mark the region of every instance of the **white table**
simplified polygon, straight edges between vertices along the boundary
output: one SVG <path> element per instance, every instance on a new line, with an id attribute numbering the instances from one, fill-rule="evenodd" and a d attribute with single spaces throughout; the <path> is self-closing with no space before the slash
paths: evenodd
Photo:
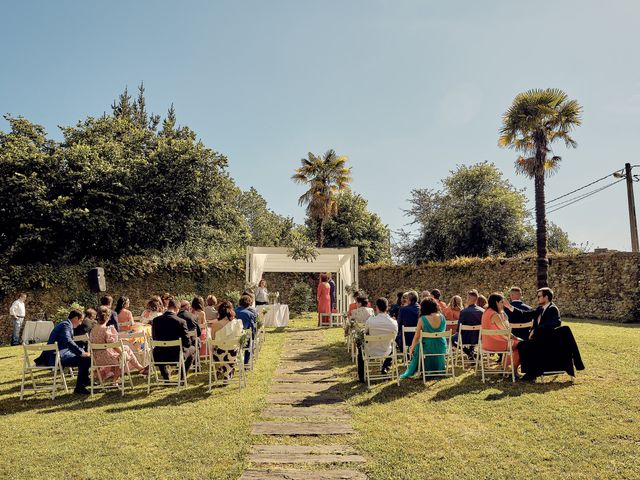
<path id="1" fill-rule="evenodd" d="M 265 327 L 284 327 L 288 325 L 289 321 L 289 307 L 285 304 L 271 304 L 269 305 L 264 305 L 256 306 L 259 315 L 263 315 L 263 310 L 267 310 L 264 316 Z"/>
<path id="2" fill-rule="evenodd" d="M 26 321 L 25 324 L 22 336 L 23 343 L 38 343 L 47 342 L 50 334 L 54 327 L 54 323 L 51 321 Z"/>

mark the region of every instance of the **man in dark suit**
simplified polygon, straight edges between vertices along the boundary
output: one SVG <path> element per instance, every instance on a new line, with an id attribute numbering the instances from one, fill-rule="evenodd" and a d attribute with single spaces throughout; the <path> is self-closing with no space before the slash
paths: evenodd
<path id="1" fill-rule="evenodd" d="M 546 287 L 538 290 L 537 295 L 538 307 L 534 310 L 523 310 L 516 308 L 508 302 L 505 302 L 505 307 L 511 314 L 515 323 L 524 323 L 533 320 L 533 326 L 528 338 L 518 344 L 521 361 L 521 368 L 525 375 L 522 380 L 529 381 L 534 381 L 536 377 L 543 373 L 543 366 L 546 347 L 555 329 L 561 326 L 561 320 L 559 310 L 553 302 L 553 291 Z"/>
<path id="2" fill-rule="evenodd" d="M 189 311 L 190 305 L 188 301 L 184 300 L 180 302 L 180 308 L 177 316 L 185 320 L 189 332 L 196 332 L 197 337 L 201 337 L 201 328 L 195 315 L 194 315 Z M 196 346 L 196 342 L 195 338 L 191 337 L 190 338 L 192 346 Z"/>
<path id="3" fill-rule="evenodd" d="M 479 295 L 477 290 L 473 289 L 467 293 L 467 306 L 460 312 L 458 324 L 458 332 L 460 332 L 460 325 L 476 326 L 481 324 L 481 319 L 485 310 L 477 306 Z M 461 343 L 474 345 L 478 343 L 479 332 L 475 331 L 464 331 L 461 339 Z M 464 353 L 473 358 L 475 347 L 472 346 L 463 348 Z M 459 334 L 459 333 L 453 336 L 452 341 L 456 346 Z"/>
<path id="4" fill-rule="evenodd" d="M 509 295 L 510 299 L 510 304 L 514 307 L 520 310 L 527 311 L 532 310 L 530 306 L 526 304 L 522 301 L 522 289 L 516 286 L 515 286 L 510 289 Z M 512 330 L 512 334 L 517 337 L 521 339 L 525 340 L 529 338 L 530 330 L 529 328 L 525 328 L 521 329 L 516 329 Z M 505 310 L 507 316 L 510 323 L 521 323 L 515 321 L 515 314 L 508 310 Z"/>
<path id="5" fill-rule="evenodd" d="M 399 351 L 403 351 L 402 335 L 403 327 L 416 327 L 420 316 L 420 306 L 418 302 L 418 295 L 416 291 L 410 291 L 407 298 L 409 303 L 399 309 L 397 318 L 398 328 L 398 333 L 396 339 Z M 413 332 L 405 333 L 405 343 L 408 350 L 412 342 L 415 334 Z"/>
<path id="6" fill-rule="evenodd" d="M 83 319 L 83 313 L 78 310 L 72 310 L 69 314 L 68 318 L 55 326 L 50 335 L 47 344 L 53 344 L 57 341 L 62 367 L 78 367 L 78 373 L 77 381 L 74 393 L 81 394 L 89 394 L 88 388 L 89 380 L 90 354 L 79 347 L 73 340 L 73 329 L 81 324 Z M 36 365 L 55 366 L 55 352 L 51 351 L 44 351 L 35 361 Z"/>
<path id="7" fill-rule="evenodd" d="M 156 341 L 168 341 L 181 340 L 182 345 L 183 357 L 186 371 L 188 371 L 196 353 L 196 348 L 192 344 L 188 334 L 187 322 L 182 318 L 177 315 L 179 310 L 177 301 L 173 298 L 169 298 L 166 311 L 158 317 L 154 318 L 152 326 L 152 339 Z M 178 360 L 179 356 L 179 351 L 174 348 L 160 347 L 156 347 L 153 351 L 153 357 L 155 361 L 164 362 L 174 362 Z M 169 379 L 165 364 L 159 366 L 162 376 L 165 380 Z"/>
<path id="8" fill-rule="evenodd" d="M 331 273 L 327 273 L 328 278 L 328 282 L 330 286 L 330 300 L 332 312 L 336 307 L 336 285 L 333 279 L 332 280 L 332 275 Z"/>
<path id="9" fill-rule="evenodd" d="M 242 295 L 239 300 L 239 305 L 235 312 L 237 318 L 242 320 L 244 330 L 250 329 L 252 337 L 255 341 L 257 312 L 252 306 L 253 302 L 253 297 L 250 295 Z M 244 359 L 245 365 L 249 364 L 251 352 L 247 350 Z"/>

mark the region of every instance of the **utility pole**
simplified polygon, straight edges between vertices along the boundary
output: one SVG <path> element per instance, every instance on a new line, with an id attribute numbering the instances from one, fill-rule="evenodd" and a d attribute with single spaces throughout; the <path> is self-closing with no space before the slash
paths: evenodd
<path id="1" fill-rule="evenodd" d="M 637 223 L 633 187 L 633 178 L 631 172 L 631 163 L 625 163 L 625 173 L 627 189 L 628 204 L 630 227 L 632 252 L 640 252 Z"/>

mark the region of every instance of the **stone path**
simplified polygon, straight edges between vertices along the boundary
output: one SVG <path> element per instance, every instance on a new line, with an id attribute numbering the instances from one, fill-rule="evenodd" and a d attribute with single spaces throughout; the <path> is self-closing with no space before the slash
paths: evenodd
<path id="1" fill-rule="evenodd" d="M 322 440 L 322 444 L 310 445 L 289 444 L 283 445 L 253 444 L 249 458 L 252 466 L 242 474 L 241 480 L 366 480 L 366 475 L 348 466 L 365 462 L 364 458 L 350 445 L 332 443 L 332 436 L 353 434 L 350 417 L 343 398 L 336 392 L 337 379 L 332 373 L 331 358 L 324 348 L 323 333 L 318 329 L 297 329 L 287 333 L 280 362 L 267 398 L 268 407 L 262 412 L 263 419 L 253 425 L 252 432 L 258 438 L 294 439 L 300 437 L 315 437 Z M 311 469 L 294 469 L 290 466 L 301 464 Z M 337 468 L 319 469 L 318 465 L 331 465 Z"/>

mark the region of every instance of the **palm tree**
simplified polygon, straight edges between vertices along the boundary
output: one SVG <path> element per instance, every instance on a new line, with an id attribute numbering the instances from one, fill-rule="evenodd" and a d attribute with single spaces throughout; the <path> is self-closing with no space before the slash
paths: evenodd
<path id="1" fill-rule="evenodd" d="M 330 149 L 320 158 L 309 151 L 308 158 L 301 159 L 301 166 L 296 169 L 292 179 L 297 183 L 309 185 L 308 189 L 298 200 L 299 205 L 306 205 L 308 214 L 316 223 L 316 239 L 317 247 L 321 248 L 324 243 L 324 226 L 329 217 L 337 215 L 337 208 L 336 197 L 338 193 L 349 189 L 349 183 L 352 179 L 350 175 L 351 168 L 346 167 L 347 156 L 337 156 L 334 150 Z"/>
<path id="2" fill-rule="evenodd" d="M 559 167 L 560 157 L 552 154 L 551 144 L 557 140 L 563 141 L 567 147 L 577 147 L 577 143 L 570 135 L 571 131 L 581 124 L 582 108 L 576 100 L 569 100 L 565 92 L 558 89 L 533 89 L 517 95 L 512 104 L 503 116 L 503 125 L 500 131 L 499 146 L 515 149 L 523 154 L 516 159 L 516 171 L 534 179 L 535 194 L 537 260 L 537 288 L 547 287 L 548 270 L 545 198 L 545 176 L 553 174 Z"/>

